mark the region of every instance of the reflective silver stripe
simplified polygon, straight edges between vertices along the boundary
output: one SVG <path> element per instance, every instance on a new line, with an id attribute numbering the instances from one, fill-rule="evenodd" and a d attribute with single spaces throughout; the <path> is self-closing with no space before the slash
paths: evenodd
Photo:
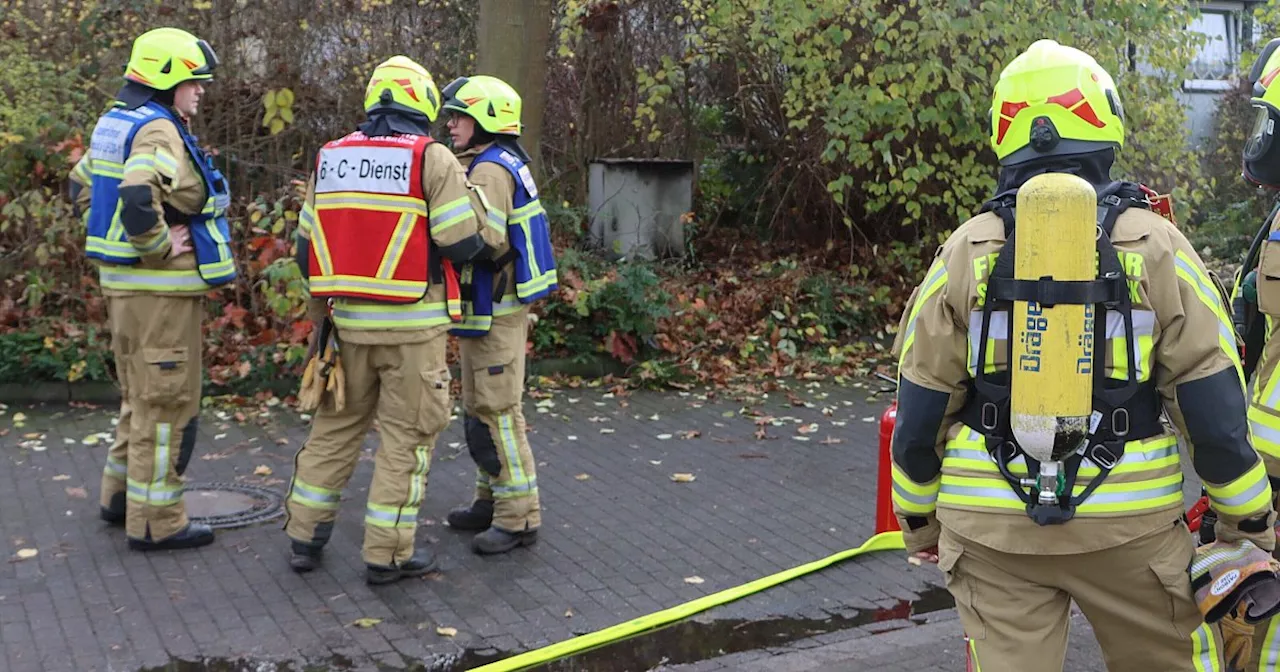
<path id="1" fill-rule="evenodd" d="M 1277 632 L 1280 631 L 1280 618 L 1272 618 L 1267 629 L 1261 654 L 1261 664 L 1258 671 L 1265 671 L 1270 672 L 1276 669 L 1277 665 L 1280 664 L 1280 637 Z"/>
<path id="2" fill-rule="evenodd" d="M 1217 660 L 1217 652 L 1212 632 L 1207 624 L 1202 624 L 1192 633 L 1193 651 L 1196 656 L 1195 663 L 1198 672 L 1215 672 L 1220 669 Z"/>
<path id="3" fill-rule="evenodd" d="M 1262 492 L 1270 487 L 1268 478 L 1263 477 L 1257 479 L 1253 485 L 1243 492 L 1231 497 L 1220 498 L 1211 496 L 1217 505 L 1224 507 L 1237 507 L 1242 506 L 1251 500 L 1259 496 Z"/>
<path id="4" fill-rule="evenodd" d="M 1222 548 L 1211 551 L 1195 559 L 1190 570 L 1194 574 L 1202 573 L 1212 566 L 1220 563 L 1235 561 L 1241 559 L 1253 550 L 1253 548 L 1247 547 L 1239 547 L 1235 548 Z"/>
<path id="5" fill-rule="evenodd" d="M 313 288 L 326 289 L 334 287 L 367 289 L 377 291 L 404 291 L 421 289 L 424 293 L 427 286 L 427 280 L 415 281 L 362 279 L 354 278 L 346 278 L 338 279 L 322 277 L 318 277 L 309 280 Z"/>
<path id="6" fill-rule="evenodd" d="M 1250 420 L 1249 423 L 1253 434 L 1257 437 L 1272 443 L 1280 445 L 1280 431 L 1272 428 L 1256 420 Z"/>
<path id="7" fill-rule="evenodd" d="M 150 502 L 169 503 L 173 503 L 183 498 L 184 494 L 180 487 L 172 490 L 157 490 L 153 489 L 149 492 L 148 499 Z"/>
<path id="8" fill-rule="evenodd" d="M 946 495 L 975 497 L 1022 502 L 1020 498 L 1007 486 L 1003 488 L 992 487 L 961 486 L 943 482 L 939 492 Z"/>
<path id="9" fill-rule="evenodd" d="M 147 501 L 148 492 L 146 486 L 138 484 L 130 480 L 126 485 L 128 494 L 138 501 Z"/>
<path id="10" fill-rule="evenodd" d="M 334 317 L 338 319 L 381 321 L 408 321 L 439 318 L 448 318 L 447 309 L 432 309 L 428 308 L 412 309 L 407 309 L 403 311 L 375 311 L 350 308 L 342 308 L 334 307 Z"/>
<path id="11" fill-rule="evenodd" d="M 982 311 L 974 311 L 970 314 L 968 335 L 970 350 L 969 368 L 976 371 L 979 353 L 983 315 Z M 992 311 L 988 337 L 995 340 L 1007 340 L 1009 329 L 1008 323 L 1009 317 L 1007 311 Z"/>
<path id="12" fill-rule="evenodd" d="M 434 229 L 447 223 L 457 223 L 449 221 L 453 219 L 461 216 L 472 210 L 472 205 L 468 202 L 464 202 L 443 212 L 430 216 L 430 227 Z"/>
<path id="13" fill-rule="evenodd" d="M 112 474 L 117 475 L 122 478 L 127 475 L 127 465 L 108 456 L 105 466 L 105 471 Z"/>
<path id="14" fill-rule="evenodd" d="M 899 498 L 913 503 L 926 506 L 935 504 L 937 500 L 937 494 L 929 495 L 921 495 L 915 494 L 902 487 L 898 484 L 894 483 L 893 487 L 895 495 Z"/>
<path id="15" fill-rule="evenodd" d="M 1161 497 L 1180 492 L 1182 487 L 1180 482 L 1158 487 L 1142 490 L 1119 492 L 1105 492 L 1095 491 L 1085 500 L 1085 504 L 1108 504 L 1138 502 Z"/>
<path id="16" fill-rule="evenodd" d="M 957 448 L 949 448 L 945 448 L 944 458 L 953 457 L 959 459 L 966 459 L 982 461 L 991 461 L 990 453 L 984 450 Z"/>
<path id="17" fill-rule="evenodd" d="M 171 275 L 156 275 L 100 268 L 100 281 L 104 286 L 132 284 L 160 288 L 176 287 L 183 289 L 198 289 L 208 287 L 201 277 L 194 271 Z"/>
<path id="18" fill-rule="evenodd" d="M 362 205 L 375 206 L 381 210 L 400 212 L 409 212 L 422 216 L 428 215 L 425 203 L 414 199 L 405 199 L 385 200 L 374 198 L 363 198 L 356 196 L 345 196 L 338 198 L 332 197 L 328 194 L 319 194 L 316 199 L 316 205 L 329 209 L 341 208 Z"/>
<path id="19" fill-rule="evenodd" d="M 416 524 L 416 510 L 409 507 L 405 507 L 398 512 L 390 511 L 384 511 L 372 508 L 366 508 L 366 519 L 372 519 L 388 523 L 394 525 L 407 525 Z"/>
<path id="20" fill-rule="evenodd" d="M 336 508 L 340 501 L 340 493 L 327 493 L 294 479 L 293 490 L 291 497 L 298 500 L 303 504 L 314 503 L 319 508 Z"/>
<path id="21" fill-rule="evenodd" d="M 492 227 L 501 231 L 505 231 L 507 224 L 507 218 L 506 214 L 500 211 L 492 210 L 487 210 L 487 223 Z"/>

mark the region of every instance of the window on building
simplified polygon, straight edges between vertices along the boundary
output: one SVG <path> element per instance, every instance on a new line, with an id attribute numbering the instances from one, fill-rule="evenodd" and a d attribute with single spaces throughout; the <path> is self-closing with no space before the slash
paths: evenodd
<path id="1" fill-rule="evenodd" d="M 1189 29 L 1207 36 L 1209 41 L 1202 45 L 1191 63 L 1183 86 L 1186 91 L 1219 91 L 1231 88 L 1231 80 L 1237 73 L 1241 49 L 1241 24 L 1239 8 L 1232 6 L 1239 3 L 1205 3 L 1201 8 L 1201 14 L 1190 23 Z"/>

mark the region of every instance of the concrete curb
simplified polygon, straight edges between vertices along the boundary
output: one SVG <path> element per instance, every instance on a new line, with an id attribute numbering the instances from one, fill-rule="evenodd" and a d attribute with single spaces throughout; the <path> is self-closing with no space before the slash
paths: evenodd
<path id="1" fill-rule="evenodd" d="M 113 381 L 33 381 L 29 383 L 0 383 L 0 403 L 19 404 L 84 402 L 103 404 L 120 402 L 119 386 Z M 558 374 L 586 378 L 601 378 L 611 374 L 617 376 L 625 375 L 627 367 L 612 357 L 593 353 L 578 357 L 531 360 L 526 362 L 526 377 Z M 203 396 L 217 396 L 236 393 L 243 394 L 269 390 L 281 397 L 296 393 L 300 379 L 294 375 L 250 383 L 241 381 L 225 386 L 211 384 L 206 380 L 203 387 Z M 453 366 L 450 373 L 456 378 L 460 376 L 459 367 Z"/>

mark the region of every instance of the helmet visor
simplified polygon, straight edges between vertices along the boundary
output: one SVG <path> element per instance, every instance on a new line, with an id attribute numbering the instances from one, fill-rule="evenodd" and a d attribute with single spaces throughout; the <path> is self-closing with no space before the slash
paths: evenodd
<path id="1" fill-rule="evenodd" d="M 205 64 L 191 73 L 198 76 L 212 75 L 214 70 L 220 65 L 220 61 L 212 48 L 205 40 L 201 39 L 196 42 L 205 59 Z"/>
<path id="2" fill-rule="evenodd" d="M 1273 144 L 1276 121 L 1276 114 L 1273 108 L 1265 104 L 1255 104 L 1256 112 L 1255 120 L 1244 147 L 1243 158 L 1247 161 L 1256 161 L 1268 154 Z"/>

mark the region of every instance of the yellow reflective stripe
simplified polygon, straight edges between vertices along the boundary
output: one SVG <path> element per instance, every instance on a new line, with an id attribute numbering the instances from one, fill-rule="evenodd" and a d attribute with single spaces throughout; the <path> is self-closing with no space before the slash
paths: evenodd
<path id="1" fill-rule="evenodd" d="M 1235 366 L 1243 389 L 1245 383 L 1238 354 L 1234 328 L 1224 308 L 1214 285 L 1193 260 L 1180 249 L 1175 256 L 1175 273 L 1193 289 L 1200 301 L 1208 307 L 1218 319 L 1219 344 L 1230 360 Z"/>
<path id="2" fill-rule="evenodd" d="M 915 482 L 895 463 L 891 466 L 893 487 L 892 500 L 896 507 L 903 511 L 911 513 L 925 514 L 932 513 L 936 508 L 941 479 L 935 478 L 928 483 L 920 484 Z"/>
<path id="3" fill-rule="evenodd" d="M 431 209 L 430 214 L 430 233 L 434 238 L 445 230 L 454 225 L 474 217 L 475 213 L 471 206 L 469 197 L 463 197 Z"/>
<path id="4" fill-rule="evenodd" d="M 227 260 L 229 251 L 229 242 L 223 235 L 217 224 L 217 219 L 207 219 L 204 224 L 209 235 L 215 243 L 221 260 Z"/>
<path id="5" fill-rule="evenodd" d="M 177 291 L 184 292 L 205 291 L 212 289 L 195 270 L 158 270 L 110 267 L 99 268 L 100 283 L 103 288 L 123 290 L 158 291 Z"/>
<path id="6" fill-rule="evenodd" d="M 978 657 L 976 641 L 965 635 L 965 638 L 969 661 L 973 667 L 973 672 L 981 672 L 981 665 Z"/>
<path id="7" fill-rule="evenodd" d="M 516 225 L 524 223 L 540 214 L 544 214 L 545 212 L 541 205 L 539 200 L 535 199 L 529 203 L 513 210 L 508 217 L 508 221 L 509 225 Z"/>
<path id="8" fill-rule="evenodd" d="M 1097 488 L 1086 501 L 1077 507 L 1078 515 L 1126 513 L 1177 506 L 1181 501 L 1182 475 L 1178 473 L 1165 477 L 1129 483 L 1105 483 Z M 938 504 L 999 509 L 1024 509 L 1025 505 L 1007 482 L 1000 478 L 982 478 L 958 476 L 944 473 L 941 478 L 941 487 L 938 499 Z M 1073 488 L 1073 495 L 1080 495 L 1086 486 L 1078 485 Z"/>
<path id="9" fill-rule="evenodd" d="M 913 306 L 908 319 L 906 336 L 904 337 L 902 354 L 900 361 L 904 361 L 914 341 L 916 321 L 923 305 L 947 283 L 947 273 L 945 265 L 941 259 L 935 259 L 922 285 L 923 289 L 917 301 Z"/>
<path id="10" fill-rule="evenodd" d="M 98 252 L 114 256 L 136 258 L 139 256 L 138 250 L 131 242 L 119 242 L 106 240 L 102 238 L 90 236 L 86 238 L 86 250 L 92 252 Z"/>
<path id="11" fill-rule="evenodd" d="M 121 219 L 121 215 L 123 208 L 123 202 L 117 201 L 116 207 L 106 235 L 107 241 L 120 241 L 129 242 Z"/>
<path id="12" fill-rule="evenodd" d="M 326 275 L 310 278 L 311 293 L 353 292 L 372 295 L 376 294 L 408 299 L 414 299 L 422 297 L 428 286 L 426 281 L 416 281 L 372 278 L 350 275 Z"/>
<path id="13" fill-rule="evenodd" d="M 127 464 L 110 455 L 109 454 L 104 467 L 104 475 L 118 479 L 124 479 L 127 475 Z"/>
<path id="14" fill-rule="evenodd" d="M 486 224 L 492 228 L 504 234 L 506 233 L 508 223 L 507 214 L 499 210 L 493 210 L 491 209 L 486 211 Z"/>
<path id="15" fill-rule="evenodd" d="M 336 510 L 340 504 L 341 495 L 340 491 L 323 488 L 306 483 L 295 476 L 291 487 L 290 500 L 311 508 L 326 510 Z"/>
<path id="16" fill-rule="evenodd" d="M 168 485 L 168 475 L 171 447 L 172 424 L 168 423 L 155 423 L 155 443 L 151 482 L 142 483 L 132 479 L 126 479 L 127 497 L 133 501 L 152 506 L 173 506 L 182 500 L 183 485 Z"/>
<path id="17" fill-rule="evenodd" d="M 325 276 L 329 277 L 333 276 L 333 264 L 328 248 L 328 243 L 323 226 L 314 226 L 312 229 L 312 248 L 316 256 L 319 268 L 310 280 L 313 287 L 316 281 L 314 275 Z"/>
<path id="18" fill-rule="evenodd" d="M 1201 624 L 1191 635 L 1193 646 L 1193 663 L 1197 672 L 1222 672 L 1219 660 L 1218 646 L 1212 628 L 1207 624 Z"/>
<path id="19" fill-rule="evenodd" d="M 1261 408 L 1255 405 L 1250 405 L 1247 414 L 1251 443 L 1258 452 L 1280 459 L 1280 417 L 1275 416 L 1265 408 Z"/>
<path id="20" fill-rule="evenodd" d="M 451 324 L 446 302 L 418 303 L 403 305 L 388 305 L 357 303 L 340 301 L 334 306 L 333 317 L 335 324 L 338 328 L 368 329 L 392 329 L 417 328 Z"/>
<path id="21" fill-rule="evenodd" d="M 536 258 L 534 244 L 534 239 L 528 222 L 520 222 L 519 225 L 524 234 L 524 252 L 525 260 L 530 269 L 531 280 L 529 284 L 536 283 L 542 277 L 542 273 Z"/>
<path id="22" fill-rule="evenodd" d="M 91 161 L 90 171 L 92 175 L 97 176 L 118 179 L 122 179 L 125 171 L 125 164 L 101 159 Z"/>
<path id="23" fill-rule="evenodd" d="M 127 174 L 133 172 L 144 172 L 155 173 L 155 162 L 154 155 L 148 154 L 138 154 L 129 156 L 124 165 L 124 173 Z"/>
<path id="24" fill-rule="evenodd" d="M 379 279 L 390 279 L 394 273 L 407 246 L 409 236 L 418 218 L 410 213 L 403 213 L 400 218 L 393 232 L 390 243 L 385 251 L 376 274 Z"/>
<path id="25" fill-rule="evenodd" d="M 1280 618 L 1272 617 L 1269 622 L 1260 656 L 1258 672 L 1270 672 L 1277 669 L 1280 664 L 1280 638 L 1277 633 L 1280 629 Z"/>
<path id="26" fill-rule="evenodd" d="M 154 164 L 160 174 L 171 179 L 176 181 L 179 165 L 176 159 L 164 148 L 156 148 L 154 156 Z"/>
<path id="27" fill-rule="evenodd" d="M 1214 485 L 1206 482 L 1204 485 L 1216 510 L 1221 513 L 1236 516 L 1245 516 L 1265 509 L 1270 506 L 1272 493 L 1263 461 L 1259 458 L 1250 469 L 1233 481 L 1224 485 Z"/>
<path id="28" fill-rule="evenodd" d="M 311 238 L 315 220 L 315 212 L 314 205 L 308 202 L 304 204 L 303 208 L 299 217 L 299 231 L 303 232 L 305 236 L 309 239 Z"/>
<path id="29" fill-rule="evenodd" d="M 199 271 L 202 276 L 209 277 L 218 277 L 234 273 L 235 269 L 234 260 L 230 259 L 222 261 L 199 265 Z"/>
<path id="30" fill-rule="evenodd" d="M 90 169 L 91 158 L 86 154 L 76 165 L 73 170 L 73 173 L 86 183 L 91 182 L 92 177 Z"/>
<path id="31" fill-rule="evenodd" d="M 369 502 L 366 507 L 365 524 L 387 528 L 413 528 L 416 524 L 418 506 L 393 506 L 381 505 Z"/>
<path id="32" fill-rule="evenodd" d="M 316 211 L 349 208 L 353 209 L 401 213 L 408 212 L 424 217 L 428 215 L 426 203 L 420 199 L 410 196 L 345 191 L 320 193 L 315 195 L 315 207 Z"/>
<path id="33" fill-rule="evenodd" d="M 522 309 L 523 305 L 515 295 L 505 295 L 498 303 L 494 304 L 492 313 L 493 317 L 500 317 L 512 314 Z"/>
<path id="34" fill-rule="evenodd" d="M 147 239 L 140 238 L 134 239 L 134 245 L 139 253 L 143 255 L 153 252 L 161 248 L 168 239 L 168 228 L 160 228 Z"/>

